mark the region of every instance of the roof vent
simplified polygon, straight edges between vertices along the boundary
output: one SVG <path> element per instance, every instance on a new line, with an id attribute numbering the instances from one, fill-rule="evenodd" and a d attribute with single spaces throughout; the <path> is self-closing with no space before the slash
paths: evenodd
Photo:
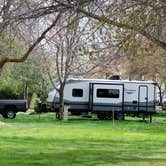
<path id="1" fill-rule="evenodd" d="M 120 80 L 120 76 L 118 75 L 114 75 L 110 77 L 109 76 L 109 80 Z"/>

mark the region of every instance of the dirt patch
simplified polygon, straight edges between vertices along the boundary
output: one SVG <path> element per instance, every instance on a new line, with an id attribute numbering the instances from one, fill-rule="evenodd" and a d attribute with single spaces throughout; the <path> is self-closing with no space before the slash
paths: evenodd
<path id="1" fill-rule="evenodd" d="M 0 126 L 10 126 L 10 125 L 3 122 L 0 122 Z"/>

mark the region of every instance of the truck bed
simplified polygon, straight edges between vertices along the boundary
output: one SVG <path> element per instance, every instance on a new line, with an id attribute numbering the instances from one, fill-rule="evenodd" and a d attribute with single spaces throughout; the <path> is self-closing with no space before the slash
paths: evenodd
<path id="1" fill-rule="evenodd" d="M 12 119 L 15 118 L 17 112 L 24 112 L 26 111 L 28 107 L 27 106 L 27 100 L 21 99 L 16 100 L 14 99 L 0 99 L 0 114 L 2 114 L 4 118 L 9 118 L 10 118 L 10 117 L 8 117 L 8 114 L 11 115 L 11 120 Z M 13 117 L 12 115 L 13 113 Z"/>

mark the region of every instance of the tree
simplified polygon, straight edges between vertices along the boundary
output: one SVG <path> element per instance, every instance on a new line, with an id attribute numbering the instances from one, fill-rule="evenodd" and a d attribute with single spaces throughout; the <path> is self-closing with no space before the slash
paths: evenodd
<path id="1" fill-rule="evenodd" d="M 82 35 L 84 28 L 80 26 L 79 16 L 77 14 L 73 13 L 64 13 L 59 20 L 57 24 L 58 29 L 59 30 L 53 30 L 52 33 L 53 34 L 51 38 L 48 38 L 47 43 L 50 48 L 50 51 L 55 59 L 55 65 L 57 77 L 57 79 L 59 82 L 59 88 L 57 88 L 54 84 L 54 88 L 58 91 L 59 95 L 59 109 L 57 113 L 57 118 L 60 120 L 64 119 L 63 118 L 64 106 L 64 91 L 65 85 L 69 76 L 78 75 L 87 73 L 96 67 L 92 65 L 89 65 L 85 70 L 85 65 L 87 65 L 87 60 L 85 60 L 82 50 L 85 49 L 85 45 L 83 44 L 83 40 Z M 53 76 L 49 73 L 50 69 L 48 66 L 48 71 L 51 78 Z M 62 27 L 65 27 L 62 31 L 61 28 Z"/>
<path id="2" fill-rule="evenodd" d="M 47 11 L 44 11 L 48 8 L 44 6 L 46 4 L 41 2 L 43 1 L 31 1 L 31 2 L 26 0 L 20 1 L 6 0 L 4 1 L 0 1 L 0 34 L 2 35 L 5 33 L 10 33 L 13 38 L 16 37 L 22 44 L 24 43 L 23 47 L 27 50 L 18 57 L 17 55 L 10 55 L 4 56 L 2 52 L 1 54 L 0 61 L 0 71 L 1 71 L 5 63 L 10 62 L 24 62 L 37 45 L 42 41 L 50 30 L 55 26 L 57 21 L 60 17 L 61 10 L 56 11 L 56 8 L 53 12 L 50 8 L 51 12 L 52 11 L 50 15 L 52 21 L 47 22 L 46 26 L 42 26 L 43 23 L 47 17 Z M 33 32 L 31 32 L 31 37 L 33 36 L 37 37 L 33 40 L 29 41 L 26 39 L 27 40 L 23 42 L 24 38 L 24 32 L 26 28 L 27 30 L 27 21 L 29 25 L 30 23 L 29 27 L 33 27 Z M 36 27 L 34 28 L 34 26 L 38 26 L 38 25 L 43 27 L 37 29 Z M 41 29 L 45 29 L 43 31 L 39 30 Z M 0 46 L 1 48 L 1 44 L 0 42 Z M 3 42 L 2 45 L 4 45 Z M 21 31 L 20 29 L 21 26 Z"/>
<path id="3" fill-rule="evenodd" d="M 157 1 L 150 0 L 144 1 L 145 0 L 137 1 L 109 1 L 111 2 L 103 1 L 97 1 L 95 0 L 91 1 L 87 0 L 83 1 L 82 0 L 74 1 L 63 1 L 53 0 L 42 6 L 42 0 L 39 2 L 34 2 L 30 4 L 28 2 L 24 3 L 30 5 L 29 9 L 26 5 L 24 5 L 25 11 L 19 10 L 22 12 L 16 12 L 19 6 L 15 1 L 7 0 L 1 9 L 1 13 L 3 13 L 3 23 L 0 27 L 6 27 L 9 23 L 13 23 L 15 21 L 23 21 L 28 20 L 35 19 L 47 16 L 52 16 L 52 14 L 60 12 L 67 12 L 71 13 L 73 12 L 83 14 L 82 17 L 91 18 L 97 20 L 102 23 L 105 24 L 118 27 L 128 31 L 129 33 L 133 33 L 133 30 L 136 34 L 140 34 L 154 43 L 165 50 L 166 50 L 165 35 L 165 18 L 166 14 L 164 9 L 165 5 L 165 1 L 161 0 Z M 45 34 L 51 29 L 52 29 L 54 25 L 47 29 L 49 30 L 42 35 L 37 40 L 28 50 L 23 57 L 18 59 L 14 57 L 8 58 L 0 58 L 0 64 L 1 68 L 7 62 L 20 62 L 24 61 L 38 43 L 43 39 Z M 9 7 L 11 3 L 15 7 L 14 9 Z M 8 14 L 5 13 L 12 13 L 13 10 L 14 15 Z"/>
<path id="4" fill-rule="evenodd" d="M 165 50 L 166 50 L 165 35 L 166 26 L 165 21 L 166 14 L 164 10 L 166 4 L 164 0 L 157 1 L 149 0 L 145 1 L 143 0 L 141 1 L 127 1 L 123 2 L 115 1 L 109 3 L 105 1 L 95 1 L 91 2 L 97 5 L 96 6 L 95 9 L 97 10 L 91 10 L 90 6 L 91 4 L 90 3 L 89 8 L 85 7 L 84 8 L 79 6 L 76 9 L 77 12 L 85 14 L 88 17 L 98 20 L 98 21 L 106 24 L 115 26 L 132 31 L 134 30 L 135 32 L 140 34 L 144 36 L 148 39 L 155 43 L 157 45 Z M 69 8 L 70 9 L 75 9 L 75 7 L 80 2 L 75 2 L 75 4 L 64 3 L 66 2 L 64 1 L 58 1 L 58 3 Z M 99 2 L 100 6 L 98 5 L 97 4 Z M 88 10 L 85 9 L 90 9 Z"/>
<path id="5" fill-rule="evenodd" d="M 165 11 L 164 9 L 165 5 L 165 1 L 161 0 L 157 1 L 150 0 L 144 1 L 145 0 L 137 1 L 112 1 L 108 2 L 100 0 L 101 1 L 91 1 L 87 0 L 83 1 L 79 0 L 80 1 L 63 1 L 53 0 L 46 4 L 42 6 L 42 0 L 39 2 L 35 2 L 29 3 L 25 0 L 23 2 L 24 5 L 20 9 L 20 3 L 22 2 L 16 1 L 6 0 L 5 3 L 1 3 L 1 17 L 3 18 L 0 27 L 6 27 L 13 24 L 16 25 L 12 22 L 19 22 L 19 21 L 23 22 L 32 20 L 36 23 L 39 18 L 43 18 L 47 16 L 50 17 L 54 13 L 62 12 L 76 13 L 80 13 L 81 17 L 85 17 L 90 19 L 99 21 L 102 25 L 103 28 L 106 23 L 111 28 L 114 26 L 123 29 L 124 33 L 137 35 L 140 34 L 146 37 L 150 40 L 155 43 L 162 48 L 165 48 L 165 42 L 164 44 L 165 38 Z M 12 59 L 12 57 L 8 58 L 2 58 L 0 62 L 2 67 L 7 61 L 24 61 L 30 53 L 40 41 L 38 41 L 24 56 L 18 59 Z"/>
<path id="6" fill-rule="evenodd" d="M 35 51 L 32 56 L 29 56 L 29 57 L 25 63 L 21 63 L 17 64 L 14 63 L 9 65 L 10 64 L 5 65 L 5 66 L 1 75 L 0 83 L 1 85 L 0 89 L 1 93 L 0 98 L 16 98 L 20 99 L 24 97 L 24 92 L 25 86 L 28 86 L 29 98 L 34 93 L 38 94 L 42 98 L 46 98 L 46 97 L 51 86 L 47 73 L 44 57 L 43 53 L 39 50 L 35 50 Z"/>
<path id="7" fill-rule="evenodd" d="M 45 39 L 45 36 L 56 24 L 60 16 L 60 14 L 58 14 L 56 18 L 52 23 L 50 26 L 48 26 L 36 40 L 28 49 L 21 57 L 9 56 L 11 57 L 4 57 L 0 58 L 0 69 L 2 69 L 5 63 L 10 62 L 24 62 L 27 58 L 29 55 L 33 50 L 43 39 L 44 37 Z"/>
<path id="8" fill-rule="evenodd" d="M 91 18 L 108 25 L 115 26 L 120 28 L 129 30 L 130 32 L 135 31 L 135 32 L 144 36 L 159 46 L 164 49 L 166 49 L 165 36 L 165 31 L 166 27 L 165 20 L 166 12 L 165 14 L 164 10 L 166 4 L 165 1 L 161 0 L 157 1 L 149 0 L 143 1 L 145 0 L 137 1 L 109 1 L 111 2 L 105 1 L 94 1 L 96 0 L 91 1 L 87 0 L 83 1 L 62 1 L 54 0 L 55 3 L 52 5 L 58 5 L 56 4 L 63 6 L 63 9 L 74 10 L 77 12 L 84 14 L 86 17 Z"/>

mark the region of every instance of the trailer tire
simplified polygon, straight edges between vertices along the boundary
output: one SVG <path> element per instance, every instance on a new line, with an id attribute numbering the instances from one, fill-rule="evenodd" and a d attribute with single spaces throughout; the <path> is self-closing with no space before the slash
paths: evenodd
<path id="1" fill-rule="evenodd" d="M 112 114 L 109 112 L 103 113 L 105 112 L 101 112 L 97 113 L 97 116 L 99 120 L 111 120 L 112 118 Z"/>
<path id="2" fill-rule="evenodd" d="M 112 120 L 112 112 L 108 112 L 106 113 L 105 114 L 105 120 Z"/>
<path id="3" fill-rule="evenodd" d="M 115 114 L 115 119 L 118 120 L 124 120 L 124 114 L 120 112 Z"/>
<path id="4" fill-rule="evenodd" d="M 105 120 L 105 118 L 104 114 L 100 112 L 101 113 L 97 113 L 97 118 L 100 120 Z"/>

